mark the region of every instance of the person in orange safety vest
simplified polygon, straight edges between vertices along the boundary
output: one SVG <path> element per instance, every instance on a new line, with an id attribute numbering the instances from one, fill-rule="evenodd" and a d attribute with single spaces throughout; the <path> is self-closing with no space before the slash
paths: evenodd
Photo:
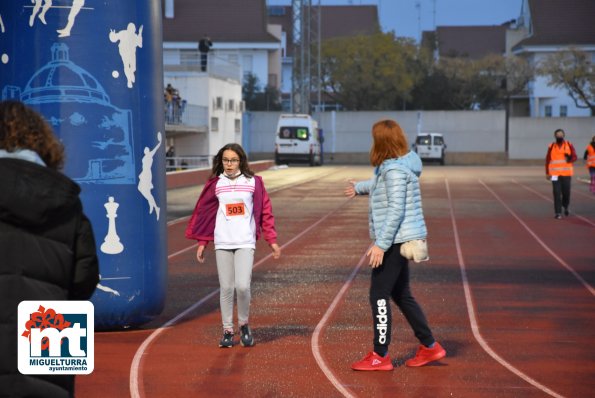
<path id="1" fill-rule="evenodd" d="M 564 208 L 564 215 L 568 217 L 569 213 L 568 206 L 569 208 L 571 185 L 571 178 L 573 174 L 573 164 L 577 159 L 576 152 L 571 142 L 565 140 L 565 132 L 561 129 L 557 129 L 554 133 L 556 141 L 549 145 L 545 163 L 546 173 L 547 179 L 552 180 L 555 214 L 555 219 L 562 219 L 562 208 Z"/>
<path id="2" fill-rule="evenodd" d="M 584 154 L 584 158 L 586 161 L 586 165 L 589 171 L 591 179 L 590 184 L 590 189 L 591 193 L 595 194 L 595 136 L 593 136 L 591 142 L 587 146 Z"/>

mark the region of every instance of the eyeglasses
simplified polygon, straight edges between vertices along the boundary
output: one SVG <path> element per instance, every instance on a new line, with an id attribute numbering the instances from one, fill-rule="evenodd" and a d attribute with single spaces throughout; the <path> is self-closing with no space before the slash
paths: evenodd
<path id="1" fill-rule="evenodd" d="M 223 158 L 222 161 L 223 163 L 230 164 L 236 164 L 240 162 L 240 160 L 238 159 L 229 159 Z"/>

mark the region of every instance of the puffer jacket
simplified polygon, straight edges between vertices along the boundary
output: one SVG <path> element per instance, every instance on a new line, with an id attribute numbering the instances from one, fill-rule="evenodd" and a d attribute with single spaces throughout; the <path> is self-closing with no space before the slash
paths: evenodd
<path id="1" fill-rule="evenodd" d="M 385 251 L 389 249 L 393 244 L 419 239 L 426 239 L 427 231 L 423 214 L 419 178 L 422 168 L 422 163 L 418 155 L 414 152 L 409 152 L 406 156 L 394 159 L 388 159 L 375 169 L 375 176 L 370 180 L 359 182 L 355 185 L 355 190 L 358 195 L 369 194 L 369 226 L 371 239 L 375 241 L 375 245 Z"/>
<path id="2" fill-rule="evenodd" d="M 0 304 L 0 397 L 72 397 L 74 386 L 74 376 L 27 376 L 19 373 L 17 365 L 17 338 L 19 330 L 17 323 L 17 307 L 22 300 L 86 300 L 90 298 L 99 280 L 98 262 L 94 237 L 90 223 L 83 213 L 79 196 L 80 188 L 69 178 L 58 172 L 26 160 L 5 158 L 0 159 Z"/>

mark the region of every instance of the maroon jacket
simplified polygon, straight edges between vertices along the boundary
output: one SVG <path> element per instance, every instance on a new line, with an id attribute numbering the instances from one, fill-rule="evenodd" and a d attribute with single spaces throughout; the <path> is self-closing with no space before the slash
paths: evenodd
<path id="1" fill-rule="evenodd" d="M 216 216 L 219 206 L 218 198 L 215 194 L 216 184 L 220 177 L 211 177 L 206 183 L 196 205 L 187 227 L 185 234 L 186 238 L 190 239 L 197 240 L 199 245 L 205 245 L 210 241 L 214 241 L 214 233 L 216 220 Z M 264 238 L 269 244 L 276 243 L 277 234 L 275 228 L 271 202 L 260 176 L 254 176 L 255 180 L 255 189 L 253 199 L 253 213 L 256 224 L 256 239 L 259 240 L 262 231 Z"/>

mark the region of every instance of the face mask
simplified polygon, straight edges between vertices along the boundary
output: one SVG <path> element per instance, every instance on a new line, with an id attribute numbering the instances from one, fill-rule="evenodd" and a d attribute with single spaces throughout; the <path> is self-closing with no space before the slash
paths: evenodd
<path id="1" fill-rule="evenodd" d="M 564 138 L 562 137 L 556 137 L 556 142 L 559 144 L 563 142 L 564 140 Z"/>

